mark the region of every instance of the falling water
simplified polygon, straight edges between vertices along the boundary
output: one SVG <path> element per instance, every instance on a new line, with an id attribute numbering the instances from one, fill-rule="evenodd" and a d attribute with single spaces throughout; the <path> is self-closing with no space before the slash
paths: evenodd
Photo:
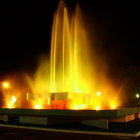
<path id="1" fill-rule="evenodd" d="M 91 37 L 89 37 L 88 31 L 83 20 L 80 10 L 79 6 L 77 5 L 74 12 L 69 12 L 69 10 L 65 5 L 64 1 L 60 1 L 57 11 L 55 12 L 52 29 L 51 46 L 50 63 L 46 63 L 46 59 L 42 60 L 35 74 L 34 79 L 28 78 L 29 83 L 34 94 L 35 95 L 34 108 L 38 109 L 43 108 L 60 109 L 94 109 L 98 110 L 106 108 L 110 108 L 113 109 L 117 107 L 119 102 L 118 101 L 117 91 L 115 90 L 106 77 L 106 75 L 103 66 L 101 67 L 102 63 L 98 63 L 102 57 L 99 58 L 93 49 L 94 45 L 91 45 Z M 56 99 L 55 97 L 61 97 Z M 42 106 L 46 105 L 46 107 Z M 58 105 L 58 107 L 55 106 Z"/>
<path id="2" fill-rule="evenodd" d="M 57 10 L 54 17 L 53 27 L 52 32 L 51 53 L 51 92 L 87 92 L 89 91 L 90 75 L 91 71 L 90 73 L 91 65 L 89 69 L 90 62 L 88 61 L 91 60 L 89 50 L 88 50 L 90 45 L 89 44 L 88 40 L 86 38 L 86 31 L 83 24 L 82 17 L 80 12 L 80 8 L 77 6 L 74 13 L 70 15 L 69 13 L 68 15 L 68 10 L 65 5 L 63 1 L 61 1 Z"/>

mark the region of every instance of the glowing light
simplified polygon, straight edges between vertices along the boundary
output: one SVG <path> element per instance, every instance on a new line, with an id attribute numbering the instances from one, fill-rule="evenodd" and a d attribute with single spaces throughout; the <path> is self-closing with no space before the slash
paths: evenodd
<path id="1" fill-rule="evenodd" d="M 34 103 L 34 108 L 37 109 L 42 109 L 43 107 L 43 103 L 42 98 L 38 98 Z"/>
<path id="2" fill-rule="evenodd" d="M 8 104 L 8 108 L 13 108 L 13 105 L 12 104 Z"/>
<path id="3" fill-rule="evenodd" d="M 48 98 L 48 105 L 52 104 L 51 103 L 50 98 Z"/>
<path id="4" fill-rule="evenodd" d="M 75 90 L 75 92 L 79 93 L 83 92 L 80 90 Z"/>
<path id="5" fill-rule="evenodd" d="M 13 97 L 12 95 L 11 100 L 8 104 L 8 108 L 14 108 L 14 105 L 16 101 L 16 97 L 14 95 Z"/>
<path id="6" fill-rule="evenodd" d="M 31 94 L 27 93 L 27 99 L 34 100 L 37 98 L 44 98 L 43 101 L 33 101 L 33 108 L 38 109 L 46 108 L 44 107 L 47 106 L 57 109 L 62 107 L 60 106 L 65 106 L 64 108 L 77 110 L 89 108 L 90 109 L 98 110 L 106 108 L 110 109 L 114 109 L 118 105 L 118 101 L 114 104 L 114 100 L 116 100 L 116 93 L 114 94 L 113 86 L 110 85 L 104 76 L 100 76 L 101 73 L 97 74 L 98 66 L 96 70 L 96 63 L 89 60 L 95 60 L 92 51 L 92 47 L 90 42 L 90 38 L 87 33 L 88 33 L 84 26 L 81 13 L 78 5 L 74 12 L 70 14 L 65 4 L 61 1 L 55 14 L 54 17 L 52 29 L 51 45 L 50 52 L 51 50 L 50 58 L 50 62 L 48 62 L 43 58 L 35 74 L 33 79 L 28 77 L 29 84 L 33 93 L 38 93 L 42 96 L 35 96 L 35 99 Z M 55 96 L 50 95 L 56 92 L 63 92 L 62 97 L 59 98 L 58 94 L 58 103 L 55 107 L 49 104 L 53 104 L 53 100 L 57 100 Z M 99 85 L 97 80 L 95 79 L 99 77 L 103 78 L 100 83 Z M 59 102 L 59 100 L 63 100 L 63 102 Z M 98 84 L 100 87 L 96 86 Z M 113 100 L 113 104 L 112 105 L 112 100 Z"/>
<path id="7" fill-rule="evenodd" d="M 136 98 L 140 98 L 140 95 L 138 94 L 136 94 Z"/>
<path id="8" fill-rule="evenodd" d="M 6 81 L 2 83 L 3 88 L 9 88 L 9 84 L 10 86 L 9 82 Z"/>
<path id="9" fill-rule="evenodd" d="M 100 110 L 102 108 L 100 106 L 96 106 L 95 110 Z"/>
<path id="10" fill-rule="evenodd" d="M 116 106 L 117 105 L 113 104 L 109 107 L 111 107 L 111 109 L 116 109 Z"/>
<path id="11" fill-rule="evenodd" d="M 41 109 L 41 105 L 37 104 L 35 104 L 35 109 Z"/>
<path id="12" fill-rule="evenodd" d="M 80 108 L 78 106 L 73 106 L 75 107 L 72 109 L 77 110 Z"/>
<path id="13" fill-rule="evenodd" d="M 16 97 L 14 96 L 12 96 L 12 100 L 11 103 L 17 102 L 16 101 Z"/>
<path id="14" fill-rule="evenodd" d="M 86 105 L 85 104 L 81 104 L 80 107 L 82 109 L 86 109 Z"/>
<path id="15" fill-rule="evenodd" d="M 97 96 L 101 96 L 101 92 L 97 92 L 96 94 Z"/>
<path id="16" fill-rule="evenodd" d="M 85 93 L 90 90 L 89 86 L 91 82 L 91 78 L 90 71 L 92 67 L 91 63 L 86 61 L 92 59 L 92 55 L 89 53 L 91 52 L 89 49 L 91 45 L 87 39 L 87 33 L 84 26 L 80 9 L 77 5 L 76 10 L 70 17 L 68 10 L 65 5 L 64 2 L 61 1 L 55 14 L 53 22 L 52 35 L 50 62 L 50 82 L 51 92 L 68 92 Z M 82 29 L 85 32 L 81 32 Z"/>

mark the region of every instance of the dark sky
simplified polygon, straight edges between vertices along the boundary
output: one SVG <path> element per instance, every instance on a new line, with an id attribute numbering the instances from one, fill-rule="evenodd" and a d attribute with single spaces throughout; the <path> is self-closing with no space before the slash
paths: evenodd
<path id="1" fill-rule="evenodd" d="M 21 70 L 33 71 L 36 65 L 36 60 L 38 55 L 45 52 L 45 53 L 49 54 L 50 40 L 51 28 L 54 11 L 55 11 L 59 0 L 48 0 L 44 3 L 7 3 L 0 7 L 0 71 L 1 75 L 6 74 L 13 71 L 17 72 Z M 94 34 L 96 37 L 97 50 L 107 58 L 109 64 L 112 65 L 112 74 L 118 74 L 121 69 L 126 69 L 130 67 L 140 67 L 139 54 L 139 48 L 140 44 L 139 40 L 140 24 L 139 17 L 140 19 L 140 5 L 136 4 L 128 3 L 123 4 L 121 3 L 101 3 L 100 1 L 96 2 L 91 0 L 65 0 L 67 4 L 70 9 L 74 9 L 76 2 L 79 3 L 83 13 L 87 16 L 88 20 L 86 21 L 91 21 L 90 26 L 94 26 L 95 33 Z"/>

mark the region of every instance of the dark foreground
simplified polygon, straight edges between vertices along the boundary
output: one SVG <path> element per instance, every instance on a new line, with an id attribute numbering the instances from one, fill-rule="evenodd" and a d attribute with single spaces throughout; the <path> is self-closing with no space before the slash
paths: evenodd
<path id="1" fill-rule="evenodd" d="M 99 135 L 83 134 L 66 133 L 60 132 L 50 132 L 37 130 L 33 130 L 17 128 L 1 127 L 0 128 L 0 140 L 31 140 L 120 140 L 129 139 L 136 140 L 140 140 L 140 137 L 132 137 L 116 136 L 111 136 Z"/>
<path id="2" fill-rule="evenodd" d="M 32 125 L 22 124 L 22 125 L 16 122 L 8 122 L 6 123 L 0 122 L 0 140 L 45 140 L 125 140 L 123 139 L 127 140 L 131 139 L 132 140 L 140 140 L 140 136 L 139 137 L 135 137 L 139 135 L 135 135 L 137 134 L 140 134 L 140 119 L 136 119 L 136 120 L 128 122 L 129 123 L 110 123 L 109 128 L 108 130 L 101 129 L 83 125 L 81 124 L 61 125 L 50 127 Z M 92 135 L 91 133 L 89 134 L 83 133 L 85 132 L 92 132 Z M 80 131 L 80 133 L 75 133 L 75 131 Z M 95 134 L 96 132 L 100 132 L 100 134 Z M 104 135 L 102 134 L 107 134 L 105 133 L 109 133 L 109 135 Z M 114 137 L 113 134 L 113 133 L 115 133 Z M 33 130 L 36 129 L 38 130 Z"/>

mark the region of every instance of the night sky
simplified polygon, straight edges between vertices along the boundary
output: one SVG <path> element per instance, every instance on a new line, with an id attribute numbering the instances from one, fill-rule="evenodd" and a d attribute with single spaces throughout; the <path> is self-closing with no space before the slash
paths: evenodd
<path id="1" fill-rule="evenodd" d="M 140 5 L 138 4 L 127 3 L 123 4 L 118 2 L 119 3 L 103 3 L 90 0 L 65 0 L 70 10 L 74 9 L 76 3 L 79 3 L 83 14 L 87 17 L 87 23 L 94 31 L 93 39 L 95 40 L 95 48 L 97 52 L 104 56 L 110 65 L 110 69 L 109 74 L 116 83 L 120 83 L 126 79 L 132 79 L 138 83 L 139 83 L 140 73 L 139 49 L 140 45 L 139 37 L 140 29 Z M 31 72 L 35 70 L 38 56 L 43 53 L 49 54 L 51 34 L 51 30 L 53 15 L 57 7 L 59 0 L 48 0 L 44 3 L 8 3 L 1 5 L 0 12 L 0 75 L 2 76 L 8 74 L 8 73 L 24 71 Z"/>

